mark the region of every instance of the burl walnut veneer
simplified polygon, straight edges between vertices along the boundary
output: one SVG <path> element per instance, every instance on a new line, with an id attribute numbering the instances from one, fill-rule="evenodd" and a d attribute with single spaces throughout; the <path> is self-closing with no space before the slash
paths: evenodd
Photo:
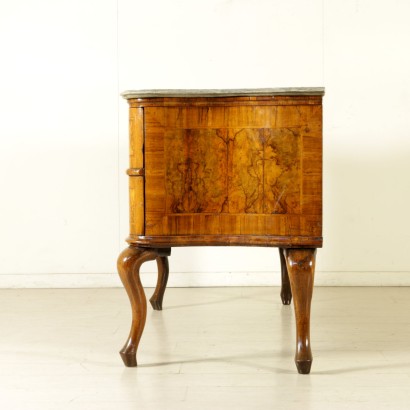
<path id="1" fill-rule="evenodd" d="M 136 353 L 145 324 L 147 303 L 139 275 L 140 266 L 146 261 L 155 259 L 158 266 L 158 284 L 150 301 L 154 309 L 161 310 L 169 271 L 167 258 L 173 246 L 233 245 L 279 247 L 282 276 L 281 298 L 284 304 L 290 304 L 293 295 L 297 327 L 297 338 L 295 362 L 300 373 L 309 373 L 312 361 L 310 342 L 310 307 L 313 288 L 316 248 L 322 247 L 322 97 L 325 91 L 321 88 L 230 90 L 152 90 L 123 92 L 130 105 L 130 166 L 128 170 L 130 199 L 130 235 L 127 240 L 129 247 L 122 252 L 118 260 L 118 271 L 132 305 L 132 326 L 128 340 L 120 352 L 126 366 L 137 366 Z"/>

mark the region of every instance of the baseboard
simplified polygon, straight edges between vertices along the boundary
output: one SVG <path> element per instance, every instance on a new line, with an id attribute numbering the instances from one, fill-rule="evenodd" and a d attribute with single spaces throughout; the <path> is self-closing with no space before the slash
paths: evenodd
<path id="1" fill-rule="evenodd" d="M 97 288 L 122 287 L 118 274 L 109 274 L 0 274 L 0 288 Z M 197 273 L 172 273 L 169 277 L 168 287 L 202 287 L 225 286 L 280 286 L 280 272 L 219 272 Z M 318 271 L 315 276 L 315 286 L 410 286 L 410 272 L 332 272 Z M 142 281 L 145 287 L 154 287 L 156 283 L 156 273 L 142 273 Z"/>

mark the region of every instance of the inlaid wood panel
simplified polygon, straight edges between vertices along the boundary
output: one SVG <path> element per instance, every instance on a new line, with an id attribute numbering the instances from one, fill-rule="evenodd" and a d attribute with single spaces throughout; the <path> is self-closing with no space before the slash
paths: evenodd
<path id="1" fill-rule="evenodd" d="M 145 236 L 166 235 L 252 235 L 321 236 L 322 188 L 321 170 L 322 164 L 322 117 L 321 106 L 315 96 L 315 104 L 297 105 L 262 105 L 256 101 L 254 105 L 210 106 L 204 107 L 195 103 L 189 105 L 149 106 L 144 108 L 145 138 Z"/>

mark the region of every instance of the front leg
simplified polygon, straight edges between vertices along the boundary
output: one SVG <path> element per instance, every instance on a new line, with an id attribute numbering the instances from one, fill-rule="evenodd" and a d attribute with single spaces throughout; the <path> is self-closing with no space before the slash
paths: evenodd
<path id="1" fill-rule="evenodd" d="M 279 248 L 280 259 L 281 269 L 281 292 L 280 294 L 283 305 L 291 305 L 292 295 L 291 289 L 286 261 L 284 253 L 284 248 Z"/>
<path id="2" fill-rule="evenodd" d="M 129 336 L 124 346 L 120 351 L 121 356 L 125 365 L 129 367 L 137 366 L 136 354 L 140 339 L 144 329 L 146 319 L 147 305 L 145 294 L 140 278 L 140 268 L 143 263 L 157 258 L 157 250 L 148 248 L 140 248 L 133 246 L 129 246 L 119 256 L 117 264 L 119 275 L 130 300 L 132 311 L 132 323 Z"/>
<path id="3" fill-rule="evenodd" d="M 297 339 L 295 361 L 299 373 L 304 374 L 310 373 L 312 361 L 312 356 L 310 340 L 310 316 L 311 302 L 313 290 L 316 249 L 285 249 L 285 255 L 293 297 L 297 328 Z"/>

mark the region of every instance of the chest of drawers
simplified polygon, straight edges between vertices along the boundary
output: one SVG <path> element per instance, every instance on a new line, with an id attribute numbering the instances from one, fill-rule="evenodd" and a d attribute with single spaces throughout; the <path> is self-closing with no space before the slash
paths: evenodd
<path id="1" fill-rule="evenodd" d="M 129 247 L 122 252 L 118 260 L 118 271 L 131 302 L 133 318 L 130 336 L 120 353 L 126 366 L 137 366 L 136 352 L 146 319 L 146 301 L 138 270 L 143 262 L 156 259 L 158 267 L 158 281 L 156 289 L 150 301 L 154 309 L 161 310 L 168 276 L 168 258 L 174 246 L 199 246 L 214 245 L 263 246 L 279 248 L 282 271 L 282 285 L 281 296 L 284 304 L 290 304 L 293 296 L 297 325 L 296 365 L 300 373 L 309 373 L 312 361 L 309 328 L 316 248 L 322 247 L 322 97 L 325 91 L 321 88 L 225 90 L 153 90 L 131 91 L 122 94 L 129 102 L 130 146 L 129 190 L 130 204 L 130 235 L 127 240 Z"/>

